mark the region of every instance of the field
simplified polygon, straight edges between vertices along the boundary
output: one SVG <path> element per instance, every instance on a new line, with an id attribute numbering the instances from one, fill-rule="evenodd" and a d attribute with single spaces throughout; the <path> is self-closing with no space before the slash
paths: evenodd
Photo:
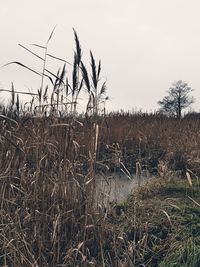
<path id="1" fill-rule="evenodd" d="M 101 62 L 96 63 L 91 52 L 91 76 L 81 58 L 81 49 L 77 34 L 74 30 L 76 45 L 71 80 L 66 77 L 66 62 L 56 75 L 47 70 L 46 63 L 47 49 L 52 33 L 45 47 L 44 67 L 41 73 L 37 73 L 41 78 L 41 86 L 37 93 L 33 94 L 30 103 L 21 106 L 18 93 L 12 84 L 11 93 L 11 102 L 7 105 L 1 105 L 0 122 L 0 266 L 24 267 L 99 266 L 125 267 L 134 266 L 187 266 L 196 267 L 200 266 L 200 242 L 199 238 L 200 194 L 199 182 L 200 168 L 200 122 L 199 115 L 192 114 L 179 119 L 158 114 L 119 112 L 107 113 L 104 106 L 107 100 L 105 83 L 100 80 Z M 105 175 L 122 173 L 129 179 L 134 173 L 139 180 L 143 172 L 155 177 L 135 191 L 123 203 L 110 203 L 108 207 L 96 201 L 96 186 L 99 173 Z M 81 115 L 77 111 L 79 95 L 83 88 L 87 92 L 88 100 L 85 112 Z M 52 90 L 44 86 L 44 77 L 52 82 Z M 18 62 L 12 62 L 27 69 L 28 67 Z"/>
<path id="2" fill-rule="evenodd" d="M 177 256 L 173 249 L 175 245 L 182 251 L 189 249 L 189 253 L 196 253 L 193 260 L 199 262 L 199 242 L 197 236 L 199 229 L 199 186 L 198 182 L 199 168 L 199 118 L 190 117 L 179 120 L 149 114 L 112 114 L 102 117 L 72 118 L 42 117 L 26 116 L 16 119 L 1 115 L 1 153 L 0 158 L 1 182 L 1 230 L 0 234 L 1 250 L 1 266 L 137 266 L 148 263 L 148 266 L 157 266 L 163 259 L 165 263 L 178 257 L 181 265 L 184 260 L 179 253 Z M 116 204 L 112 203 L 110 207 L 106 207 L 95 205 L 95 174 L 100 172 L 105 173 L 125 172 L 127 175 L 135 172 L 139 173 L 138 166 L 143 170 L 153 173 L 157 177 L 144 186 L 124 203 Z M 186 232 L 181 238 L 180 231 Z M 185 238 L 185 243 L 178 239 Z M 199 266 L 195 264 L 186 266 Z"/>

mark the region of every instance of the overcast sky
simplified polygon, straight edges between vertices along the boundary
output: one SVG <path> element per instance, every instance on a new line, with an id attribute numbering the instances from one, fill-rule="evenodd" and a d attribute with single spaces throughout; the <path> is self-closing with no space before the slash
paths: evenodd
<path id="1" fill-rule="evenodd" d="M 196 111 L 200 110 L 200 1 L 195 0 L 66 0 L 0 0 L 1 5 L 0 12 L 0 30 L 1 34 L 0 65 L 13 61 L 18 61 L 35 68 L 42 68 L 40 62 L 18 46 L 18 42 L 25 45 L 33 43 L 44 44 L 54 26 L 58 25 L 49 47 L 49 52 L 59 57 L 72 60 L 74 41 L 72 26 L 77 30 L 84 54 L 84 60 L 89 62 L 89 49 L 93 51 L 96 59 L 102 59 L 102 77 L 107 80 L 108 94 L 111 99 L 108 104 L 110 110 L 119 109 L 129 110 L 142 108 L 143 111 L 152 111 L 158 108 L 157 101 L 161 100 L 172 83 L 180 79 L 186 81 L 194 90 L 193 95 L 197 102 L 192 106 Z M 12 80 L 17 90 L 27 90 L 37 91 L 40 84 L 39 78 L 14 64 L 0 69 L 0 87 L 9 88 Z M 49 69 L 54 65 L 54 61 L 49 61 Z M 0 98 L 4 97 L 1 92 Z"/>

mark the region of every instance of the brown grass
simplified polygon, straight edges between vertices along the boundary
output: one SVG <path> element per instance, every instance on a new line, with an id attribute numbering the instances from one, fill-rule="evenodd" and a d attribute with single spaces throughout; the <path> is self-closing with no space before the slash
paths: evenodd
<path id="1" fill-rule="evenodd" d="M 176 151 L 177 143 L 182 144 L 177 146 L 184 155 L 185 159 L 182 171 L 190 166 L 190 175 L 194 177 L 198 170 L 196 166 L 197 154 L 193 153 L 198 146 L 199 138 L 197 131 L 191 131 L 192 127 L 197 127 L 198 121 L 190 120 L 178 122 L 168 118 L 134 116 L 125 118 L 118 115 L 117 117 L 99 118 L 74 119 L 70 118 L 62 119 L 54 117 L 39 118 L 25 117 L 17 121 L 13 119 L 1 116 L 0 168 L 1 172 L 0 181 L 1 226 L 0 241 L 1 245 L 0 258 L 1 265 L 16 266 L 58 266 L 62 264 L 66 266 L 90 266 L 88 262 L 93 262 L 97 266 L 105 261 L 113 262 L 113 266 L 120 266 L 121 258 L 119 254 L 123 247 L 124 237 L 120 239 L 120 232 L 112 224 L 114 220 L 106 219 L 106 211 L 99 207 L 94 206 L 95 186 L 95 173 L 100 171 L 99 162 L 110 167 L 111 172 L 115 166 L 118 172 L 122 165 L 117 165 L 120 161 L 125 163 L 129 171 L 128 161 L 131 154 L 138 160 L 137 174 L 140 175 L 141 169 L 139 164 L 144 162 L 148 164 L 151 159 L 150 155 L 157 157 L 157 162 L 164 161 L 168 164 L 168 169 L 181 168 L 182 165 L 174 165 L 178 162 Z M 156 186 L 156 182 L 152 181 L 152 188 L 148 185 L 147 189 L 143 191 L 147 195 L 155 194 L 160 187 L 160 183 Z M 161 151 L 160 157 L 155 152 L 155 147 Z M 131 250 L 133 245 L 129 244 L 124 250 Z M 109 127 L 110 134 L 106 136 L 109 128 L 105 128 L 105 122 Z M 107 155 L 104 151 L 104 146 L 107 146 Z M 119 161 L 113 161 L 116 155 Z M 176 138 L 176 130 L 180 133 Z M 112 261 L 116 257 L 116 264 Z M 188 133 L 188 125 L 191 125 Z"/>

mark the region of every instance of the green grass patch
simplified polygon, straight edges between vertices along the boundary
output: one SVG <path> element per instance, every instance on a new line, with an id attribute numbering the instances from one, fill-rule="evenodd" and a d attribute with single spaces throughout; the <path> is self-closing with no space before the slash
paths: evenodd
<path id="1" fill-rule="evenodd" d="M 122 217 L 119 221 L 126 237 L 126 245 L 128 249 L 128 255 L 127 257 L 133 266 L 171 266 L 181 267 L 184 266 L 196 267 L 200 266 L 200 190 L 198 181 L 193 182 L 191 186 L 186 179 L 174 178 L 167 180 L 155 179 L 148 182 L 145 186 L 141 188 L 124 203 L 124 213 Z"/>

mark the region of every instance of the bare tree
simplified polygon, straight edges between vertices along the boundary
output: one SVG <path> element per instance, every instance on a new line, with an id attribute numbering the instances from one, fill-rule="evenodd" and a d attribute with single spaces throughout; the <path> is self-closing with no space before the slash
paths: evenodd
<path id="1" fill-rule="evenodd" d="M 178 117 L 176 118 L 181 118 L 182 116 L 182 111 L 187 108 L 193 103 L 194 103 L 194 99 L 190 94 L 193 90 L 192 88 L 187 85 L 189 84 L 181 80 L 178 81 L 172 84 L 172 88 L 171 86 L 168 91 L 168 95 L 163 98 L 163 100 L 157 102 L 160 106 L 160 110 L 168 115 L 172 115 Z"/>

